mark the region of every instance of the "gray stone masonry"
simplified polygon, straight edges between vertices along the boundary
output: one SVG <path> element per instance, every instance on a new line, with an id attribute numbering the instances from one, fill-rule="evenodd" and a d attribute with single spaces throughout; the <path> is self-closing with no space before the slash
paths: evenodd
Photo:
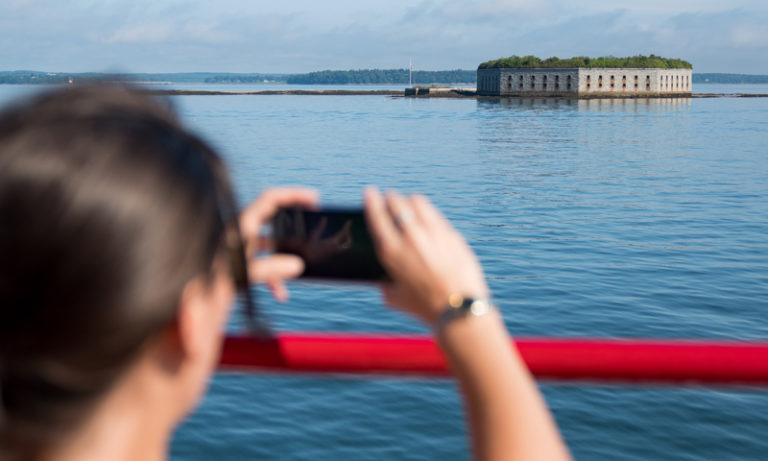
<path id="1" fill-rule="evenodd" d="M 649 69 L 629 68 L 563 68 L 559 69 L 541 68 L 494 68 L 477 70 L 477 95 L 501 96 L 572 97 L 582 98 L 605 97 L 643 97 L 666 96 L 685 96 L 691 94 L 692 69 L 669 69 L 653 68 Z"/>

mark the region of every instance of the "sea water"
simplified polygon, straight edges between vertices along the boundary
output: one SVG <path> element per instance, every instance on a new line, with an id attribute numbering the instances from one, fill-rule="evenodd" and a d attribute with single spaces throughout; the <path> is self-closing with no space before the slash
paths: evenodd
<path id="1" fill-rule="evenodd" d="M 494 295 L 512 335 L 630 338 L 708 338 L 742 340 L 768 340 L 768 98 L 739 98 L 562 101 L 539 99 L 414 99 L 379 96 L 179 96 L 171 98 L 186 122 L 220 149 L 232 172 L 241 203 L 253 199 L 264 187 L 297 183 L 318 188 L 325 203 L 359 205 L 365 184 L 428 195 L 463 233 L 481 260 Z M 247 459 L 468 459 L 461 402 L 450 380 L 329 377 L 295 377 L 226 373 L 216 375 L 200 408 L 178 431 L 171 449 L 174 460 Z M 768 448 L 768 393 L 763 389 L 540 383 L 574 457 L 581 460 L 626 459 L 630 460 L 765 459 Z M 292 282 L 290 303 L 274 303 L 267 292 L 258 288 L 258 302 L 277 330 L 425 333 L 425 329 L 409 318 L 383 307 L 376 286 Z M 748 85 L 700 85 L 697 92 L 768 92 Z M 0 100 L 27 90 L 0 88 Z M 241 323 L 235 315 L 229 328 L 237 330 Z"/>

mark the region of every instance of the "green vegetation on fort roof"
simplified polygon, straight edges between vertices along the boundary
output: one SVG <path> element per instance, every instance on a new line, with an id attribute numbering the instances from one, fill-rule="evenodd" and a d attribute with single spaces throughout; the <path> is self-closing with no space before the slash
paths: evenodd
<path id="1" fill-rule="evenodd" d="M 677 69 L 692 69 L 691 63 L 681 59 L 665 58 L 651 54 L 649 57 L 641 55 L 628 57 L 617 57 L 609 56 L 596 58 L 580 56 L 564 59 L 556 57 L 551 57 L 543 60 L 535 56 L 512 56 L 484 62 L 479 65 L 479 69 L 500 68 L 654 68 Z"/>

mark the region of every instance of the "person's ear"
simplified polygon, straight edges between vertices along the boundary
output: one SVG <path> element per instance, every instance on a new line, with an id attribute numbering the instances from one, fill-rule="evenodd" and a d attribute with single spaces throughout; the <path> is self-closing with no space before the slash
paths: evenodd
<path id="1" fill-rule="evenodd" d="M 177 346 L 181 354 L 186 358 L 194 358 L 204 354 L 209 334 L 208 328 L 210 328 L 208 314 L 212 307 L 208 305 L 208 298 L 209 282 L 206 276 L 199 275 L 187 283 L 180 296 L 175 325 Z"/>

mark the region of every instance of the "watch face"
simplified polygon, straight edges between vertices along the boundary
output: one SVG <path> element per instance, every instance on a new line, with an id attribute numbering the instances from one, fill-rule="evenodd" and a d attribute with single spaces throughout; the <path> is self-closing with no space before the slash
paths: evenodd
<path id="1" fill-rule="evenodd" d="M 469 312 L 476 316 L 481 316 L 487 313 L 491 309 L 491 305 L 489 301 L 485 300 L 473 300 L 469 299 L 466 301 L 471 301 L 471 302 L 468 308 Z"/>

